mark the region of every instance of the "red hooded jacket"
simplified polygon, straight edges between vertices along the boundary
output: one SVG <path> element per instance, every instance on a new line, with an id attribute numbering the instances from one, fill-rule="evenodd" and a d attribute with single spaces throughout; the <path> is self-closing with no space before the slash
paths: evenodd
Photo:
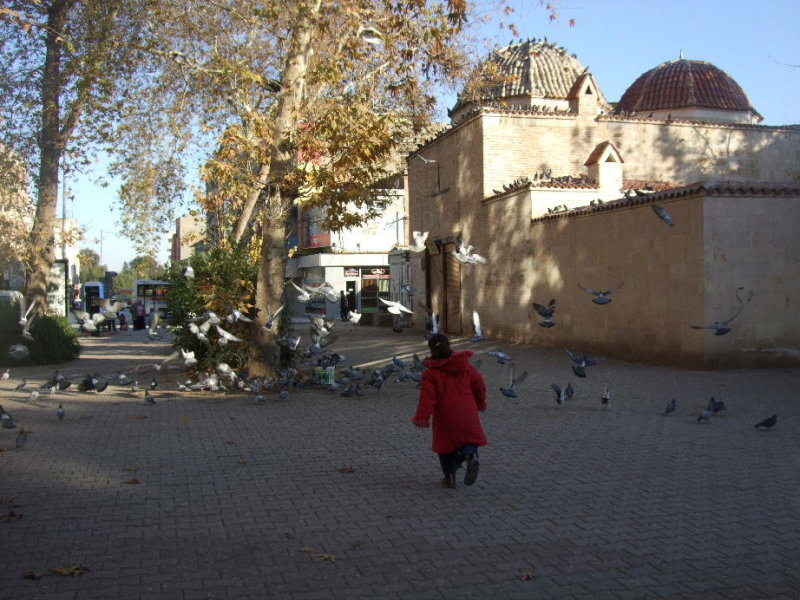
<path id="1" fill-rule="evenodd" d="M 422 376 L 419 402 L 412 422 L 417 425 L 428 426 L 430 418 L 433 415 L 433 452 L 446 453 L 452 452 L 466 444 L 486 445 L 487 441 L 479 417 L 479 412 L 486 409 L 486 386 L 482 376 L 467 360 L 475 353 L 469 350 L 452 353 L 449 358 L 437 360 L 429 358 L 424 361 L 426 368 Z"/>

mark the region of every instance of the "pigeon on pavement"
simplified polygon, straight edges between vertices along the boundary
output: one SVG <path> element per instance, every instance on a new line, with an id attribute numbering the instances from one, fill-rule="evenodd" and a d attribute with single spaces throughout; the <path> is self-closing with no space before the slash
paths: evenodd
<path id="1" fill-rule="evenodd" d="M 755 425 L 755 429 L 766 429 L 768 430 L 775 426 L 777 422 L 777 415 L 773 413 L 773 415 L 761 421 Z"/>
<path id="2" fill-rule="evenodd" d="M 667 416 L 673 414 L 676 410 L 676 400 L 672 399 L 667 405 L 663 413 L 663 415 Z"/>

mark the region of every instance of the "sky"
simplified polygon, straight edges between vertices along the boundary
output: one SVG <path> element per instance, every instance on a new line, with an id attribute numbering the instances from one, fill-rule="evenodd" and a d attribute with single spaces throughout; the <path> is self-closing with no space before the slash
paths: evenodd
<path id="1" fill-rule="evenodd" d="M 764 118 L 763 125 L 800 124 L 800 41 L 796 31 L 800 23 L 800 0 L 674 0 L 668 1 L 628 0 L 555 0 L 560 18 L 549 23 L 548 13 L 533 0 L 510 0 L 500 3 L 487 1 L 483 4 L 485 13 L 494 15 L 493 20 L 480 26 L 480 32 L 493 43 L 504 46 L 519 38 L 501 27 L 501 20 L 514 24 L 522 38 L 545 38 L 564 47 L 589 69 L 607 100 L 616 102 L 638 76 L 664 62 L 678 59 L 682 50 L 685 58 L 710 62 L 730 75 L 744 90 L 753 106 Z M 95 172 L 65 181 L 74 199 L 67 202 L 66 217 L 74 217 L 87 231 L 83 246 L 95 250 L 110 270 L 120 271 L 124 262 L 134 258 L 130 241 L 121 234 L 117 225 L 119 214 L 115 208 L 118 183 L 103 188 L 93 182 L 105 167 L 101 158 Z M 169 258 L 169 236 L 165 236 L 156 255 L 161 263 Z M 444 93 L 439 100 L 442 114 L 455 103 L 455 95 Z M 517 11 L 507 17 L 492 9 L 499 4 L 510 5 Z"/>

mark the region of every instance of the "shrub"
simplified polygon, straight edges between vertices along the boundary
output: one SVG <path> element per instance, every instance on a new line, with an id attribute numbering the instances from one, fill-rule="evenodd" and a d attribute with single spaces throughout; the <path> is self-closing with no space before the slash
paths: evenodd
<path id="1" fill-rule="evenodd" d="M 216 343 L 217 334 L 213 327 L 209 332 L 210 343 L 201 342 L 189 329 L 188 324 L 192 318 L 201 317 L 209 309 L 224 319 L 234 307 L 252 315 L 257 268 L 245 251 L 238 249 L 213 248 L 205 252 L 195 254 L 187 261 L 172 265 L 166 278 L 174 284 L 170 287 L 168 309 L 172 316 L 172 331 L 175 336 L 175 345 L 187 351 L 194 350 L 198 369 L 213 368 L 218 362 L 225 362 L 237 371 L 246 367 L 249 357 L 247 343 L 231 343 L 220 345 Z M 232 324 L 224 320 L 220 325 L 226 330 L 243 339 L 248 339 L 250 331 L 247 323 Z M 190 279 L 183 276 L 183 271 L 187 263 L 194 269 L 195 277 Z"/>
<path id="2" fill-rule="evenodd" d="M 80 353 L 80 346 L 77 333 L 65 317 L 54 315 L 45 315 L 35 318 L 30 327 L 29 332 L 34 337 L 33 341 L 27 340 L 22 337 L 19 322 L 19 309 L 17 305 L 0 305 L 0 347 L 3 351 L 0 355 L 0 362 L 3 366 L 29 364 L 56 364 L 77 358 Z M 29 355 L 20 361 L 10 357 L 8 350 L 12 344 L 24 344 L 29 350 Z"/>

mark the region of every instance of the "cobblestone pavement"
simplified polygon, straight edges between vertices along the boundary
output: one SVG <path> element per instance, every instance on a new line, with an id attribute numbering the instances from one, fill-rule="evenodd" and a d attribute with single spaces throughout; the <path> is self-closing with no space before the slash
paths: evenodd
<path id="1" fill-rule="evenodd" d="M 52 368 L 12 369 L 11 380 L 0 384 L 0 402 L 17 421 L 17 430 L 1 429 L 0 484 L 0 597 L 12 599 L 117 599 L 284 598 L 293 600 L 371 598 L 434 599 L 798 599 L 800 589 L 800 370 L 694 372 L 607 360 L 591 368 L 587 379 L 575 379 L 564 351 L 505 346 L 518 367 L 532 372 L 514 400 L 498 393 L 507 371 L 484 352 L 494 345 L 472 344 L 490 388 L 489 407 L 483 418 L 490 444 L 482 451 L 480 477 L 474 486 L 443 489 L 428 431 L 418 431 L 409 423 L 418 395 L 413 383 L 391 384 L 360 399 L 322 391 L 294 391 L 286 402 L 272 395 L 264 406 L 243 394 L 180 393 L 165 379 L 157 390 L 155 407 L 121 388 L 95 393 L 69 392 L 33 400 L 12 388 L 23 375 L 38 385 L 52 373 Z M 67 373 L 112 373 L 123 366 L 150 364 L 171 351 L 166 342 L 149 343 L 143 332 L 131 332 L 86 339 L 82 358 L 61 367 Z M 424 339 L 416 334 L 348 326 L 334 347 L 353 363 L 385 364 L 393 356 L 425 351 Z M 696 418 L 712 394 L 729 408 L 709 424 L 697 424 Z M 559 408 L 549 384 L 573 384 L 576 397 Z M 772 431 L 756 431 L 753 424 L 776 412 L 780 420 Z M 31 431 L 24 449 L 12 450 L 19 427 Z M 606 382 L 613 385 L 611 404 L 604 410 L 598 400 Z M 59 576 L 48 569 L 88 567 L 83 575 Z M 671 418 L 660 415 L 671 397 L 679 406 Z M 62 422 L 55 415 L 60 401 L 68 413 Z"/>

